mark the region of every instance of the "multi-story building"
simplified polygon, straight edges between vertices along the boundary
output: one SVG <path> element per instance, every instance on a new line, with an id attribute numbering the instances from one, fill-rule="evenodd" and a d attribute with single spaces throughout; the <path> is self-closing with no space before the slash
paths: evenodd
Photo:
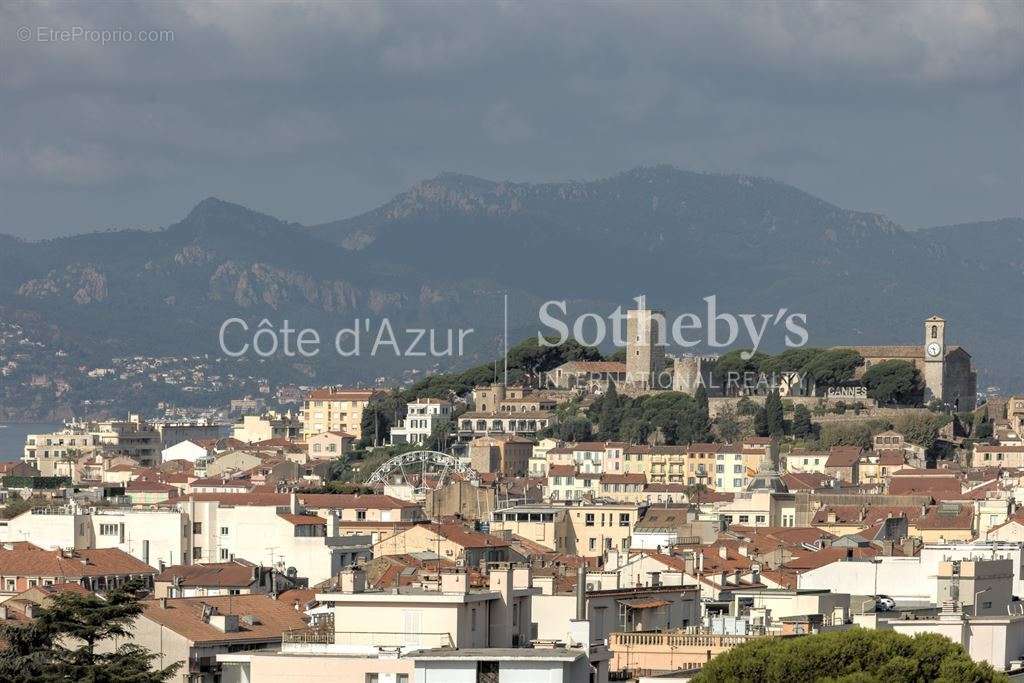
<path id="1" fill-rule="evenodd" d="M 365 575 L 360 569 L 341 573 L 338 588 L 317 594 L 317 601 L 330 607 L 326 619 L 314 626 L 284 633 L 281 652 L 241 652 L 217 657 L 224 666 L 239 666 L 241 679 L 273 683 L 293 679 L 297 671 L 310 680 L 377 681 L 381 683 L 406 683 L 410 681 L 505 680 L 540 680 L 563 683 L 585 680 L 607 683 L 607 656 L 592 657 L 591 624 L 584 618 L 570 623 L 569 629 L 558 638 L 565 646 L 528 648 L 532 635 L 531 597 L 539 591 L 532 587 L 530 569 L 500 565 L 490 568 L 485 588 L 470 588 L 468 576 L 462 572 L 441 573 L 432 585 L 414 585 L 386 591 L 367 589 Z"/>
<path id="2" fill-rule="evenodd" d="M 72 471 L 72 463 L 84 457 L 100 453 L 107 456 L 122 456 L 129 457 L 143 467 L 152 467 L 160 464 L 162 445 L 160 431 L 136 414 L 132 414 L 127 421 L 117 421 L 74 423 L 55 433 L 27 435 L 22 459 L 25 463 L 37 468 L 42 476 L 56 476 L 61 471 Z"/>
<path id="3" fill-rule="evenodd" d="M 259 415 L 245 415 L 232 426 L 232 438 L 245 443 L 255 443 L 279 439 L 291 441 L 299 439 L 302 435 L 303 424 L 299 416 L 290 412 L 282 413 L 272 411 Z"/>
<path id="4" fill-rule="evenodd" d="M 498 473 L 510 476 L 523 476 L 528 473 L 530 460 L 533 449 L 533 444 L 531 440 L 520 437 L 507 435 L 479 437 L 470 442 L 468 448 L 471 467 L 480 473 L 489 472 Z"/>
<path id="5" fill-rule="evenodd" d="M 390 429 L 391 440 L 392 444 L 422 444 L 429 438 L 436 428 L 449 422 L 452 416 L 453 407 L 450 402 L 434 398 L 422 398 L 407 404 L 406 416 L 399 419 L 398 423 Z"/>
<path id="6" fill-rule="evenodd" d="M 302 410 L 303 438 L 308 438 L 313 435 L 330 431 L 341 431 L 352 435 L 358 439 L 362 438 L 362 418 L 364 409 L 378 392 L 367 389 L 349 389 L 334 387 L 314 390 L 309 393 L 304 401 Z"/>

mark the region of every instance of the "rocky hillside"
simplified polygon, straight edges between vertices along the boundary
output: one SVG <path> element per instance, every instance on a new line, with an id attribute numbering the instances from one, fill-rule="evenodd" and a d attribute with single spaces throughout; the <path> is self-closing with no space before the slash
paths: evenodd
<path id="1" fill-rule="evenodd" d="M 541 184 L 501 183 L 450 173 L 422 182 L 372 212 L 328 224 L 304 228 L 212 198 L 202 201 L 179 223 L 159 231 L 103 232 L 35 243 L 0 236 L 0 307 L 42 316 L 80 353 L 96 362 L 109 355 L 214 352 L 219 324 L 229 316 L 313 326 L 328 333 L 358 317 L 389 318 L 395 326 L 474 327 L 466 365 L 492 354 L 500 328 L 502 295 L 510 294 L 514 336 L 536 332 L 537 304 L 548 299 L 569 299 L 574 310 L 606 313 L 640 293 L 668 312 L 704 311 L 703 297 L 716 294 L 723 310 L 764 314 L 781 308 L 807 313 L 812 344 L 917 342 L 922 319 L 937 312 L 948 318 L 951 341 L 968 347 L 983 372 L 980 384 L 1024 388 L 1024 351 L 1014 342 L 1024 331 L 1024 311 L 1009 294 L 1024 290 L 1024 220 L 1016 219 L 908 232 L 879 215 L 845 210 L 771 179 L 697 173 L 660 167 L 638 169 L 599 181 Z M 392 358 L 318 359 L 320 380 L 372 379 L 401 365 Z M 287 376 L 295 363 L 268 363 L 267 374 Z"/>

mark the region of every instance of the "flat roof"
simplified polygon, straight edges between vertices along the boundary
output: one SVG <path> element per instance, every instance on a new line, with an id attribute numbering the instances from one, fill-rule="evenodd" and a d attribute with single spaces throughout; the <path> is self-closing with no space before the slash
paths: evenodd
<path id="1" fill-rule="evenodd" d="M 404 656 L 413 659 L 452 660 L 467 659 L 504 660 L 537 660 L 574 661 L 584 655 L 582 650 L 562 648 L 471 648 L 461 649 L 437 648 L 411 652 Z"/>

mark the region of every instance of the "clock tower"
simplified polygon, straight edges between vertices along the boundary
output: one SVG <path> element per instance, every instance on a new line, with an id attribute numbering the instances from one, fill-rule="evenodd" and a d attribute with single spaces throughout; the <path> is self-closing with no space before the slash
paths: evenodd
<path id="1" fill-rule="evenodd" d="M 944 381 L 946 348 L 945 347 L 945 320 L 938 316 L 932 316 L 925 321 L 924 358 L 923 376 L 925 384 L 924 400 L 927 402 L 935 398 L 944 399 Z"/>

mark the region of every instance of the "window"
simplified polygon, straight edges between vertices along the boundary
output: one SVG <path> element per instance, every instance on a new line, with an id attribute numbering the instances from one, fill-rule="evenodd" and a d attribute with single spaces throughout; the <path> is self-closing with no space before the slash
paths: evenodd
<path id="1" fill-rule="evenodd" d="M 357 521 L 365 521 L 367 518 L 366 514 L 366 510 L 357 510 L 356 513 L 356 517 Z"/>
<path id="2" fill-rule="evenodd" d="M 195 535 L 202 534 L 202 522 L 194 522 L 192 525 L 192 533 Z"/>
<path id="3" fill-rule="evenodd" d="M 630 517 L 629 513 L 619 513 L 619 527 L 630 527 Z"/>
<path id="4" fill-rule="evenodd" d="M 193 560 L 194 559 L 202 559 L 202 548 L 200 547 L 194 547 L 192 553 Z"/>
<path id="5" fill-rule="evenodd" d="M 585 517 L 585 526 L 590 527 L 595 526 L 595 515 L 592 513 L 587 513 Z"/>
<path id="6" fill-rule="evenodd" d="M 366 673 L 365 676 L 364 683 L 380 683 L 380 678 L 378 673 Z"/>
<path id="7" fill-rule="evenodd" d="M 739 523 L 741 524 L 749 522 L 749 515 L 739 515 Z"/>
<path id="8" fill-rule="evenodd" d="M 15 579 L 11 578 L 5 578 L 5 591 L 11 592 L 16 590 L 16 584 Z"/>
<path id="9" fill-rule="evenodd" d="M 743 484 L 743 479 L 739 478 L 735 479 L 733 479 L 733 487 L 736 488 L 741 488 Z"/>
<path id="10" fill-rule="evenodd" d="M 734 466 L 734 474 L 742 474 L 744 471 L 744 466 L 739 464 L 735 465 Z"/>
<path id="11" fill-rule="evenodd" d="M 592 551 L 596 549 L 596 539 L 592 538 L 590 538 L 588 542 L 588 549 Z"/>
<path id="12" fill-rule="evenodd" d="M 119 534 L 119 528 L 118 524 L 100 524 L 100 535 L 106 536 L 117 535 Z"/>
<path id="13" fill-rule="evenodd" d="M 766 517 L 763 515 L 756 515 L 755 519 L 757 523 L 763 523 L 766 521 Z"/>
<path id="14" fill-rule="evenodd" d="M 220 548 L 220 559 L 223 560 L 229 560 L 230 558 L 229 553 L 229 549 L 227 548 Z"/>
<path id="15" fill-rule="evenodd" d="M 220 530 L 220 535 L 224 536 L 229 534 L 229 528 L 227 527 L 221 527 Z"/>

